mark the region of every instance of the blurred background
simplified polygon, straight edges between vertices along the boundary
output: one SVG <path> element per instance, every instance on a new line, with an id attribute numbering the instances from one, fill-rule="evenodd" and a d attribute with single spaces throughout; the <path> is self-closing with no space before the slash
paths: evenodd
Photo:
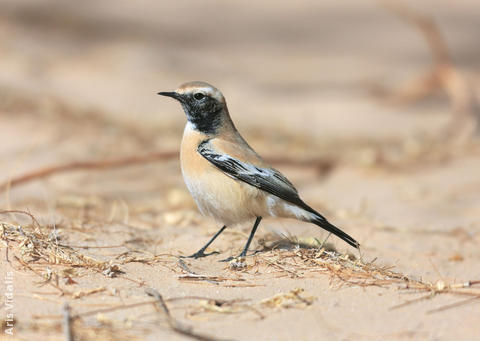
<path id="1" fill-rule="evenodd" d="M 58 101 L 84 111 L 95 110 L 117 122 L 127 122 L 161 130 L 166 126 L 183 124 L 184 120 L 175 105 L 156 96 L 156 91 L 173 89 L 185 81 L 204 80 L 216 85 L 225 93 L 233 116 L 245 132 L 269 125 L 269 130 L 286 129 L 314 136 L 343 137 L 403 136 L 417 130 L 432 131 L 442 125 L 449 113 L 448 99 L 439 92 L 432 93 L 437 97 L 412 110 L 381 105 L 368 94 L 373 86 L 397 87 L 428 70 L 432 64 L 432 56 L 427 42 L 415 26 L 385 7 L 385 1 L 303 1 L 292 3 L 279 3 L 274 1 L 231 3 L 219 1 L 178 1 L 174 3 L 158 1 L 88 1 L 82 2 L 3 0 L 1 4 L 1 85 L 4 90 L 30 97 L 40 106 L 49 101 Z M 479 28 L 477 1 L 445 1 L 399 2 L 433 19 L 447 42 L 453 59 L 478 89 L 479 49 L 476 34 Z"/>
<path id="2" fill-rule="evenodd" d="M 68 221 L 100 224 L 123 223 L 142 228 L 162 251 L 191 253 L 216 227 L 199 216 L 181 180 L 177 154 L 186 118 L 177 102 L 155 95 L 159 91 L 171 91 L 186 81 L 204 80 L 219 88 L 225 95 L 233 121 L 250 144 L 292 180 L 306 200 L 359 240 L 366 252 L 397 265 L 401 270 L 421 276 L 438 276 L 430 257 L 448 278 L 468 278 L 479 261 L 480 181 L 480 150 L 478 140 L 478 100 L 480 96 L 480 2 L 474 0 L 452 1 L 320 1 L 316 0 L 236 2 L 216 0 L 196 1 L 102 1 L 0 0 L 0 165 L 1 207 L 30 210 L 52 224 Z M 319 234 L 316 230 L 290 222 L 280 225 L 294 234 Z M 95 243 L 110 242 L 111 234 L 95 236 Z M 193 224 L 204 226 L 189 235 L 181 234 Z M 218 242 L 223 251 L 231 249 L 232 243 Z M 89 165 L 74 165 L 77 161 L 93 163 Z M 276 222 L 264 223 L 273 230 Z M 142 248 L 154 247 L 145 241 Z"/>

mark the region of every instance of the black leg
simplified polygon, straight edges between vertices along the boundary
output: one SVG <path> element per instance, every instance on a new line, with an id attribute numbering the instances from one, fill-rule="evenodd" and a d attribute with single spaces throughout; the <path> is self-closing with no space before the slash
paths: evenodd
<path id="1" fill-rule="evenodd" d="M 200 249 L 195 253 L 187 257 L 188 258 L 195 258 L 195 259 L 207 256 L 217 252 L 208 253 L 210 254 L 205 254 L 204 252 L 213 241 L 225 230 L 227 226 L 225 225 Z"/>
<path id="2" fill-rule="evenodd" d="M 238 257 L 237 255 L 237 258 L 246 256 L 246 254 L 252 241 L 256 231 L 259 224 L 262 219 L 262 217 L 257 217 L 253 227 L 251 231 L 248 239 L 244 249 Z M 220 261 L 221 262 L 228 262 L 234 259 L 234 257 L 229 257 L 225 259 Z"/>
<path id="3" fill-rule="evenodd" d="M 246 256 L 247 252 L 255 234 L 258 226 L 260 222 L 262 219 L 262 217 L 257 217 L 255 222 L 248 239 L 244 249 L 238 257 L 242 257 Z"/>

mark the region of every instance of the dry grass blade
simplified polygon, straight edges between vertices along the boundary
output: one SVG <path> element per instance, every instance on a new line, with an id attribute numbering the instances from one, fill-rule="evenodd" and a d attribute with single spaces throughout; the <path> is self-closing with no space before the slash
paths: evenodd
<path id="1" fill-rule="evenodd" d="M 267 258 L 266 254 L 257 255 L 257 263 L 266 266 L 277 264 L 276 268 L 280 271 L 290 275 L 301 269 L 305 275 L 319 272 L 330 276 L 331 284 L 336 287 L 349 286 L 371 287 L 371 286 L 388 288 L 393 287 L 403 291 L 423 293 L 428 294 L 415 299 L 404 302 L 391 308 L 396 309 L 442 294 L 450 294 L 460 296 L 472 296 L 476 297 L 480 295 L 480 290 L 472 287 L 479 285 L 479 281 L 475 280 L 450 284 L 443 280 L 432 283 L 413 278 L 402 273 L 393 271 L 392 267 L 375 265 L 375 260 L 370 262 L 363 262 L 350 255 L 341 254 L 335 251 L 327 251 L 323 249 L 304 249 L 299 248 L 291 250 L 276 251 L 278 256 L 273 260 Z"/>
<path id="2" fill-rule="evenodd" d="M 14 257 L 21 265 L 29 270 L 37 276 L 43 279 L 44 279 L 44 276 L 36 270 L 32 268 L 29 264 L 25 262 L 21 259 L 14 255 Z M 48 281 L 44 282 L 50 285 L 59 291 L 61 295 L 64 295 L 68 293 L 68 292 L 63 289 L 56 283 L 50 280 L 46 280 Z"/>
<path id="3" fill-rule="evenodd" d="M 390 307 L 390 310 L 394 310 L 402 308 L 414 303 L 416 303 L 424 300 L 429 299 L 433 297 L 431 294 L 429 294 L 411 300 L 407 300 L 406 302 Z"/>
<path id="4" fill-rule="evenodd" d="M 23 214 L 29 216 L 34 224 L 37 228 L 40 228 L 40 225 L 36 218 L 29 212 L 28 211 L 18 210 L 2 210 L 1 212 L 0 210 L 0 214 Z"/>
<path id="5" fill-rule="evenodd" d="M 218 276 L 214 276 L 204 275 L 198 274 L 190 269 L 187 265 L 183 259 L 179 258 L 178 261 L 179 266 L 188 274 L 178 276 L 178 280 L 189 281 L 206 281 L 206 282 L 218 285 L 221 282 L 229 281 L 244 282 L 245 280 L 241 278 L 230 278 Z M 250 285 L 252 284 L 247 284 Z"/>
<path id="6" fill-rule="evenodd" d="M 180 280 L 189 280 L 187 279 L 196 280 L 203 280 L 208 282 L 214 284 L 218 285 L 219 283 L 222 279 L 216 276 L 210 276 L 200 275 L 192 271 L 187 265 L 183 259 L 179 258 L 178 261 L 179 266 L 186 272 L 187 272 L 187 275 L 178 276 Z"/>
<path id="7" fill-rule="evenodd" d="M 458 302 L 456 302 L 452 304 L 445 305 L 441 307 L 427 311 L 427 314 L 430 314 L 444 311 L 450 309 L 469 304 L 473 303 L 478 300 L 480 299 L 480 295 L 478 295 Z"/>
<path id="8" fill-rule="evenodd" d="M 40 260 L 44 261 L 48 264 L 57 265 L 63 265 L 78 266 L 100 270 L 104 270 L 109 267 L 107 262 L 102 262 L 90 257 L 86 256 L 71 248 L 60 244 L 52 236 L 50 229 L 43 227 L 35 220 L 35 229 L 30 226 L 21 226 L 6 222 L 0 222 L 1 236 L 2 240 L 15 243 L 15 248 L 19 251 L 20 257 L 24 263 L 36 262 Z"/>
<path id="9" fill-rule="evenodd" d="M 124 304 L 111 307 L 98 309 L 85 312 L 73 315 L 71 319 L 76 319 L 89 316 L 93 316 L 99 314 L 103 314 L 125 309 L 129 309 L 149 305 L 156 302 L 156 300 L 152 300 L 150 301 L 145 301 L 128 304 Z M 214 301 L 221 305 L 226 304 L 232 304 L 236 302 L 240 302 L 244 300 L 240 300 L 230 301 L 214 299 L 209 297 L 197 296 L 184 296 L 182 297 L 175 297 L 167 299 L 164 299 L 164 302 L 171 302 L 189 300 Z"/>

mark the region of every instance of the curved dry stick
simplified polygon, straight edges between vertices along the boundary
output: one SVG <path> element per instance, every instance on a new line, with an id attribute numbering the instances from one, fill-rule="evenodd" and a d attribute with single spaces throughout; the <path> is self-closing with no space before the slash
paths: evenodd
<path id="1" fill-rule="evenodd" d="M 433 19 L 425 14 L 420 13 L 398 1 L 386 0 L 379 0 L 380 4 L 413 26 L 422 34 L 430 49 L 433 60 L 433 64 L 432 69 L 425 74 L 410 82 L 401 88 L 397 93 L 390 97 L 390 102 L 403 103 L 417 100 L 425 97 L 437 89 L 441 89 L 445 91 L 451 103 L 453 111 L 452 119 L 445 131 L 447 135 L 468 135 L 479 132 L 480 124 L 480 115 L 469 83 L 456 66 L 451 57 L 447 43 L 439 28 Z"/>
<path id="2" fill-rule="evenodd" d="M 0 191 L 25 183 L 35 180 L 48 177 L 54 175 L 71 171 L 96 169 L 95 170 L 127 166 L 144 163 L 162 160 L 168 160 L 177 157 L 178 153 L 177 151 L 169 151 L 163 152 L 154 153 L 142 156 L 134 156 L 123 158 L 107 160 L 83 161 L 76 161 L 69 163 L 44 167 L 45 168 L 40 168 L 11 179 L 0 185 Z"/>
<path id="3" fill-rule="evenodd" d="M 28 216 L 31 218 L 33 225 L 40 229 L 41 227 L 41 226 L 35 217 L 30 212 L 22 210 L 2 210 L 1 209 L 0 214 L 13 214 L 11 213 L 18 214 L 23 214 Z"/>
<path id="4" fill-rule="evenodd" d="M 452 64 L 452 60 L 450 55 L 448 46 L 438 27 L 433 19 L 425 14 L 420 13 L 408 7 L 404 4 L 396 1 L 388 0 L 380 0 L 380 2 L 384 7 L 397 15 L 402 19 L 408 22 L 419 30 L 419 31 L 424 37 L 430 48 L 433 57 L 436 64 Z"/>
<path id="5" fill-rule="evenodd" d="M 0 191 L 6 190 L 18 185 L 59 174 L 69 172 L 81 170 L 98 170 L 135 165 L 163 160 L 169 160 L 177 158 L 179 153 L 178 151 L 168 151 L 153 153 L 141 156 L 133 156 L 122 158 L 107 160 L 81 161 L 76 161 L 63 164 L 48 166 L 31 171 L 0 184 Z M 324 159 L 317 159 L 297 160 L 281 157 L 273 157 L 266 160 L 272 163 L 300 167 L 309 167 L 316 168 L 320 174 L 328 173 L 335 165 L 333 161 Z"/>

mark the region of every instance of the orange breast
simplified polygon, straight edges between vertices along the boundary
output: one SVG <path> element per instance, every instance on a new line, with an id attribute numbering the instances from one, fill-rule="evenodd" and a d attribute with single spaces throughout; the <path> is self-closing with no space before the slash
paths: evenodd
<path id="1" fill-rule="evenodd" d="M 198 145 L 209 137 L 194 130 L 187 124 L 182 141 L 181 150 L 181 164 L 183 177 L 188 189 L 196 202 L 198 207 L 203 214 L 214 218 L 224 224 L 231 225 L 253 218 L 257 215 L 257 210 L 259 206 L 258 200 L 264 201 L 261 191 L 252 186 L 230 177 L 214 166 L 197 152 Z"/>

